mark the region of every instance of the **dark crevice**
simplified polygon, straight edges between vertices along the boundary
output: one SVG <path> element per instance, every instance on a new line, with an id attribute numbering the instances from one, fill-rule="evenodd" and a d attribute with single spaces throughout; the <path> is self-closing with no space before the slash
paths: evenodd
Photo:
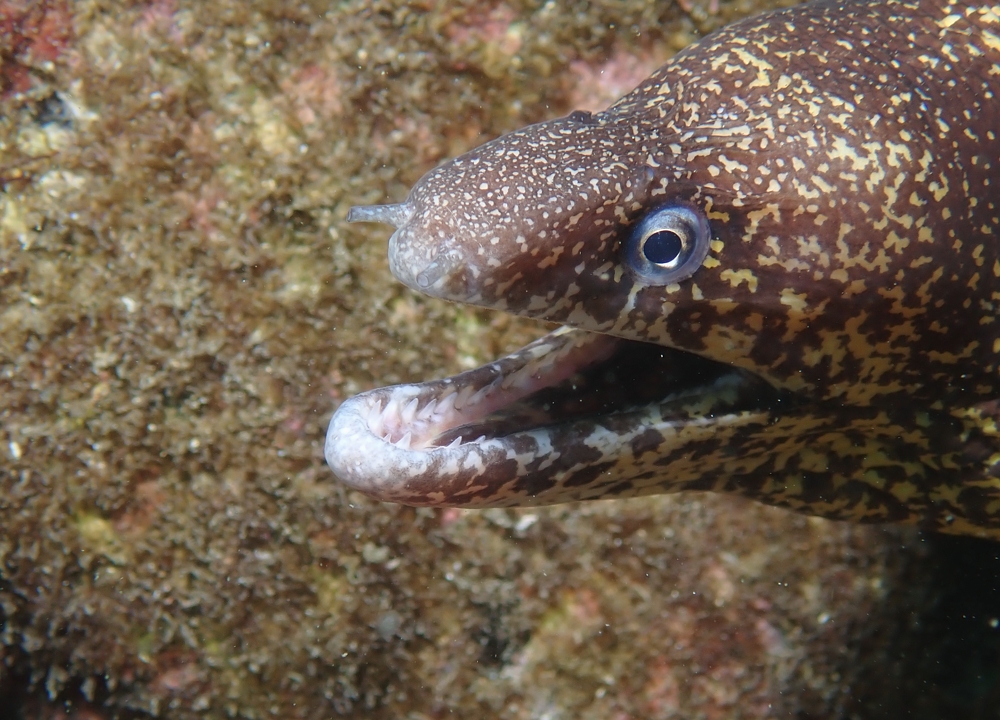
<path id="1" fill-rule="evenodd" d="M 939 720 L 943 718 L 960 718 L 964 720 L 1000 720 L 1000 543 L 967 537 L 927 534 L 919 542 L 928 555 L 925 560 L 913 563 L 915 573 L 908 591 L 927 595 L 916 614 L 899 618 L 897 624 L 872 640 L 883 645 L 869 654 L 870 669 L 862 686 L 855 688 L 855 709 L 847 716 L 853 719 L 879 718 L 907 720 Z"/>

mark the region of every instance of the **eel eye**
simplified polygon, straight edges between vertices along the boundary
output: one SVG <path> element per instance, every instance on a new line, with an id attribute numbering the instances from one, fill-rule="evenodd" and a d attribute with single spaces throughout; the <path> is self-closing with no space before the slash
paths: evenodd
<path id="1" fill-rule="evenodd" d="M 666 285 L 676 283 L 690 277 L 702 264 L 709 251 L 711 232 L 707 219 L 703 213 L 690 204 L 677 202 L 651 210 L 633 229 L 626 243 L 626 262 L 634 274 L 645 283 L 651 285 Z"/>

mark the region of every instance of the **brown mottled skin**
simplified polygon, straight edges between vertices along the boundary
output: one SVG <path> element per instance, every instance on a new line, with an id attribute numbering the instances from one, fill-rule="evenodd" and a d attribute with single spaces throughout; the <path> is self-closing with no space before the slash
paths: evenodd
<path id="1" fill-rule="evenodd" d="M 385 388 L 347 402 L 332 422 L 326 456 L 342 479 L 378 498 L 408 503 L 476 506 L 528 504 L 695 489 L 736 492 L 765 502 L 831 518 L 905 522 L 939 530 L 1000 538 L 1000 335 L 998 331 L 1000 199 L 1000 4 L 891 1 L 812 3 L 735 24 L 685 50 L 602 114 L 578 113 L 508 134 L 434 170 L 417 183 L 406 202 L 372 217 L 398 225 L 389 253 L 396 277 L 424 293 L 549 320 L 580 329 L 539 341 L 553 347 L 586 331 L 623 338 L 591 364 L 576 362 L 561 400 L 514 400 L 513 409 L 484 411 L 445 456 L 464 419 L 448 416 L 399 443 L 414 413 L 466 384 L 479 389 L 500 371 L 496 364 L 435 384 L 403 387 L 408 414 Z M 691 276 L 663 286 L 647 282 L 629 270 L 622 250 L 631 229 L 650 211 L 678 200 L 706 217 L 712 231 L 709 255 Z M 595 396 L 629 395 L 630 399 L 559 414 L 592 391 Z M 344 448 L 359 441 L 364 423 L 380 428 L 362 460 Z M 609 352 L 617 369 L 597 378 Z M 639 372 L 646 373 L 635 392 L 624 387 Z"/>

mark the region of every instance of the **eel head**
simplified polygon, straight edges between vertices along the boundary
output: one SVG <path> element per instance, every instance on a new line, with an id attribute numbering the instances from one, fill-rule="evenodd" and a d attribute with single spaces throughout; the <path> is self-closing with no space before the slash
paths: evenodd
<path id="1" fill-rule="evenodd" d="M 963 532 L 997 522 L 975 518 L 983 498 L 942 500 L 944 486 L 960 488 L 984 469 L 969 440 L 981 430 L 970 409 L 1000 391 L 992 291 L 983 276 L 1000 265 L 992 235 L 999 229 L 995 202 L 970 202 L 966 189 L 989 184 L 989 169 L 969 156 L 1000 158 L 999 141 L 969 147 L 957 118 L 944 140 L 925 130 L 956 109 L 888 112 L 901 92 L 934 92 L 935 77 L 914 77 L 905 67 L 842 78 L 825 71 L 854 22 L 823 5 L 794 9 L 721 32 L 678 56 L 602 114 L 578 113 L 507 134 L 427 173 L 401 204 L 352 209 L 349 220 L 392 223 L 389 266 L 398 279 L 419 292 L 559 323 L 563 327 L 511 355 L 449 379 L 368 391 L 343 403 L 330 424 L 325 457 L 340 479 L 376 498 L 416 505 L 509 506 L 695 489 L 729 491 L 826 517 L 913 522 Z M 795 24 L 808 25 L 815 47 L 802 53 L 799 36 L 781 40 Z M 766 60 L 751 53 L 756 35 L 770 38 Z"/>

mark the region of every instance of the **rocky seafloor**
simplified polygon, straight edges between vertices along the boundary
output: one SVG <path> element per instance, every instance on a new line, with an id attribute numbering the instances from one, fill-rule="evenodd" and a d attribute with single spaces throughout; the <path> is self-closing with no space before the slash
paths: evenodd
<path id="1" fill-rule="evenodd" d="M 957 708 L 985 719 L 996 704 L 994 639 L 970 654 L 956 641 L 996 630 L 988 597 L 959 629 L 936 621 L 940 607 L 982 591 L 961 583 L 984 565 L 956 566 L 953 557 L 993 559 L 992 545 L 955 541 L 944 549 L 909 530 L 836 524 L 719 496 L 689 495 L 511 511 L 418 510 L 375 503 L 340 486 L 321 459 L 324 427 L 340 400 L 369 387 L 454 373 L 482 363 L 544 332 L 539 325 L 415 296 L 392 279 L 386 263 L 385 229 L 344 224 L 348 205 L 402 199 L 411 183 L 438 162 L 510 129 L 581 107 L 597 110 L 632 87 L 671 53 L 721 24 L 764 7 L 750 2 L 344 2 L 0 1 L 0 648 L 0 718 L 505 718 L 573 719 L 927 717 Z M 977 662 L 941 668 L 942 649 Z"/>

